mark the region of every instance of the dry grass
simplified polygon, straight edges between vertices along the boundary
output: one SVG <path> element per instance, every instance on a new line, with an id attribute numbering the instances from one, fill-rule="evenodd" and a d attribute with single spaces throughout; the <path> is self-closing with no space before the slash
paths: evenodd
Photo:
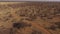
<path id="1" fill-rule="evenodd" d="M 52 34 L 60 34 L 60 28 L 58 27 L 59 25 L 56 25 L 55 23 L 60 22 L 60 6 L 59 5 L 60 5 L 60 3 L 53 3 L 53 2 L 52 3 L 47 3 L 47 2 L 46 3 L 45 2 L 0 2 L 0 26 L 1 28 L 0 29 L 2 29 L 0 31 L 2 30 L 1 34 L 4 34 L 4 32 L 6 30 L 8 31 L 8 33 L 5 33 L 5 34 L 8 34 L 11 31 L 9 30 L 10 28 L 13 28 L 13 32 L 14 32 L 14 34 L 32 34 L 32 33 L 35 33 L 35 34 L 41 34 L 37 32 L 40 32 L 40 31 L 43 32 L 42 34 L 51 34 L 52 33 Z M 20 26 L 18 26 L 22 28 L 16 29 L 16 28 L 13 28 L 13 23 L 23 23 L 23 22 L 26 23 L 27 25 L 24 25 L 22 24 L 22 25 L 20 24 Z M 33 29 L 34 31 L 36 30 L 36 32 L 33 32 Z M 27 25 L 29 25 L 30 27 L 28 27 Z M 15 32 L 15 30 L 17 31 Z M 53 26 L 53 27 L 50 26 Z M 53 28 L 53 27 L 55 27 Z M 5 28 L 3 29 L 3 28 Z M 30 25 L 29 24 L 30 24 Z M 24 26 L 24 27 L 23 27 Z M 27 26 L 27 27 L 26 26 Z M 23 27 L 23 28 L 22 27 Z M 7 29 L 8 28 L 8 29 Z"/>

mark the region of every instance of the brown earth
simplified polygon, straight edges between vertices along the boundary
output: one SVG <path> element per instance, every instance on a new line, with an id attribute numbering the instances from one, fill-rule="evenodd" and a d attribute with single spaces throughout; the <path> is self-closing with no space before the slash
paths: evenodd
<path id="1" fill-rule="evenodd" d="M 60 34 L 60 3 L 58 2 L 0 2 L 0 34 Z"/>

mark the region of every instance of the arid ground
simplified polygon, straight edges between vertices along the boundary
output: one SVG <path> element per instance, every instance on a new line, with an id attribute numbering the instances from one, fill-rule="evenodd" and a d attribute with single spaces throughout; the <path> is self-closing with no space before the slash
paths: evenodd
<path id="1" fill-rule="evenodd" d="M 0 34 L 60 34 L 60 2 L 0 2 Z"/>

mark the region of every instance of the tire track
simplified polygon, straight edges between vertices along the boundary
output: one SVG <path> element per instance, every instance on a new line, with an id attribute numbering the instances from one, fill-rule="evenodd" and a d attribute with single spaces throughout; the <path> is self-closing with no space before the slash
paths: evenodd
<path id="1" fill-rule="evenodd" d="M 42 31 L 43 32 L 45 33 L 43 34 L 50 34 L 52 33 L 44 28 L 42 27 L 44 26 L 39 25 L 35 22 L 34 22 L 29 21 L 27 22 L 32 24 L 32 27 L 36 27 L 36 29 L 38 29 Z"/>

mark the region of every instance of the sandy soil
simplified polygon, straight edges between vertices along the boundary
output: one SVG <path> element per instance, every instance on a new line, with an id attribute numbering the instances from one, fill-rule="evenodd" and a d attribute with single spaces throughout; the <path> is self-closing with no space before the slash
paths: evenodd
<path id="1" fill-rule="evenodd" d="M 52 3 L 46 2 L 0 2 L 0 34 L 60 34 L 60 3 L 56 2 L 50 2 Z M 13 24 L 15 23 L 18 25 Z"/>

